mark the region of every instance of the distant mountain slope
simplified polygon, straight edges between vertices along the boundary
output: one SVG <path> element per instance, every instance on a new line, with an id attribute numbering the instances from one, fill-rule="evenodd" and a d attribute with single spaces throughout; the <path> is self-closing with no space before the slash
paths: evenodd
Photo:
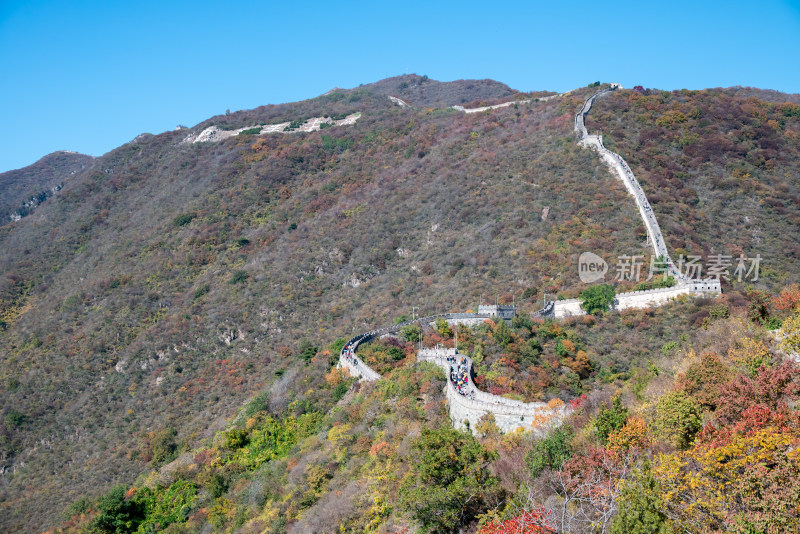
<path id="1" fill-rule="evenodd" d="M 8 223 L 11 216 L 19 211 L 23 214 L 39 203 L 57 187 L 65 183 L 68 179 L 89 166 L 95 159 L 91 156 L 73 152 L 59 151 L 45 156 L 33 164 L 24 168 L 0 173 L 0 225 Z"/>
<path id="2" fill-rule="evenodd" d="M 762 281 L 774 288 L 800 280 L 797 266 L 800 259 L 800 105 L 794 102 L 798 96 L 738 87 L 697 91 L 621 91 L 598 100 L 586 125 L 591 131 L 603 131 L 605 144 L 625 157 L 640 181 L 654 209 L 674 256 L 682 254 L 762 256 Z M 767 96 L 769 100 L 760 99 L 753 95 Z"/>
<path id="3" fill-rule="evenodd" d="M 299 102 L 262 106 L 249 110 L 243 110 L 224 115 L 215 116 L 197 125 L 191 130 L 198 133 L 208 126 L 215 125 L 225 129 L 234 129 L 261 124 L 270 124 L 279 123 L 292 116 L 293 120 L 304 119 L 316 116 L 335 115 L 351 112 L 358 109 L 357 102 L 368 96 L 373 102 L 380 97 L 397 96 L 415 106 L 432 108 L 437 107 L 446 107 L 480 101 L 498 101 L 509 100 L 520 93 L 499 82 L 491 80 L 461 80 L 450 82 L 440 82 L 423 76 L 413 75 L 403 75 L 349 89 L 336 88 L 317 98 Z M 388 107 L 392 105 L 386 97 L 386 102 L 381 102 L 380 107 Z"/>
<path id="4" fill-rule="evenodd" d="M 151 433 L 174 427 L 185 444 L 218 430 L 245 400 L 276 381 L 276 373 L 302 377 L 306 367 L 296 355 L 302 337 L 321 347 L 348 333 L 387 322 L 416 306 L 427 311 L 464 310 L 497 293 L 532 311 L 542 293 L 577 288 L 572 263 L 585 246 L 618 254 L 641 248 L 642 225 L 624 190 L 591 153 L 576 146 L 572 131 L 573 102 L 548 101 L 469 116 L 450 109 L 400 108 L 383 95 L 361 88 L 329 94 L 306 102 L 261 108 L 212 119 L 228 125 L 291 121 L 324 114 L 363 113 L 356 124 L 308 133 L 234 136 L 221 142 L 185 144 L 186 130 L 143 137 L 105 155 L 30 216 L 0 232 L 0 299 L 4 324 L 0 331 L 0 439 L 8 472 L 25 468 L 12 477 L 0 477 L 0 505 L 6 530 L 44 528 L 74 497 L 135 476 L 149 462 Z M 299 378 L 288 382 L 270 403 L 280 412 L 289 401 L 329 394 Z M 36 447 L 45 438 L 52 447 Z"/>
<path id="5" fill-rule="evenodd" d="M 643 227 L 634 203 L 593 152 L 579 148 L 573 130 L 573 115 L 593 89 L 577 90 L 568 96 L 467 115 L 445 106 L 515 94 L 503 84 L 461 81 L 444 84 L 411 76 L 348 90 L 337 90 L 307 101 L 258 108 L 214 117 L 190 129 L 137 138 L 97 159 L 96 165 L 73 176 L 56 196 L 16 224 L 0 227 L 0 462 L 0 531 L 36 531 L 51 526 L 67 504 L 81 495 L 99 495 L 118 482 L 128 483 L 159 460 L 158 443 L 191 450 L 201 438 L 211 438 L 251 396 L 265 391 L 269 412 L 280 416 L 288 406 L 329 407 L 332 392 L 321 376 L 325 362 L 318 360 L 314 371 L 304 356 L 309 345 L 327 347 L 334 339 L 389 323 L 402 314 L 472 309 L 482 298 L 516 302 L 522 314 L 535 310 L 543 295 L 575 296 L 582 288 L 575 264 L 582 251 L 597 251 L 607 258 L 646 253 Z M 562 366 L 535 360 L 515 373 L 521 390 L 533 399 L 567 398 L 624 369 L 633 356 L 626 345 L 598 342 L 595 350 L 615 366 L 579 377 Z M 211 125 L 231 129 L 361 112 L 357 123 L 308 133 L 242 134 L 217 142 L 186 144 L 185 139 Z M 689 238 L 700 245 L 716 239 L 713 226 L 662 226 L 669 246 Z M 761 230 L 777 237 L 765 242 L 764 253 L 777 254 L 794 246 L 782 222 L 764 218 Z M 401 108 L 386 97 L 407 82 L 408 98 L 417 107 Z M 775 158 L 773 173 L 794 172 L 792 144 L 785 158 Z M 612 121 L 631 124 L 623 108 L 617 116 L 597 117 L 608 135 Z M 674 208 L 681 214 L 703 210 L 683 194 Z M 774 267 L 782 278 L 797 277 L 797 264 L 782 262 Z M 699 198 L 720 194 L 713 179 L 696 188 Z M 791 115 L 784 120 L 786 131 L 795 131 L 799 119 Z M 616 149 L 630 161 L 637 151 Z M 674 193 L 664 187 L 662 204 Z M 659 138 L 665 151 L 671 140 Z"/>
<path id="6" fill-rule="evenodd" d="M 737 87 L 723 88 L 718 90 L 734 96 L 743 98 L 754 97 L 767 102 L 780 103 L 789 103 L 800 104 L 800 94 L 795 93 L 789 94 L 780 92 L 775 90 L 736 86 Z"/>
<path id="7" fill-rule="evenodd" d="M 396 96 L 411 104 L 423 107 L 444 107 L 464 104 L 478 100 L 490 100 L 500 98 L 510 100 L 518 92 L 499 82 L 487 79 L 481 80 L 459 80 L 451 82 L 440 82 L 424 76 L 412 75 L 405 75 L 386 79 L 362 86 L 378 94 Z"/>

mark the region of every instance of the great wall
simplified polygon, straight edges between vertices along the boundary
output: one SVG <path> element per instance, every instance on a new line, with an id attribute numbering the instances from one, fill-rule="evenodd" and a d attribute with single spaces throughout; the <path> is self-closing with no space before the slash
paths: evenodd
<path id="1" fill-rule="evenodd" d="M 190 134 L 183 140 L 183 144 L 189 144 L 207 142 L 218 142 L 228 138 L 236 136 L 246 132 L 256 135 L 262 135 L 280 133 L 311 132 L 320 130 L 327 127 L 345 126 L 354 124 L 361 116 L 361 112 L 356 112 L 339 119 L 335 119 L 331 117 L 315 117 L 296 123 L 288 122 L 266 125 L 257 125 L 230 130 L 226 130 L 214 125 L 207 127 L 198 134 Z"/>
<path id="2" fill-rule="evenodd" d="M 472 360 L 467 356 L 458 353 L 456 348 L 419 348 L 417 362 L 431 361 L 445 371 L 446 381 L 445 392 L 453 425 L 457 428 L 467 428 L 474 432 L 484 416 L 491 413 L 495 423 L 502 432 L 509 432 L 522 428 L 541 434 L 560 422 L 570 412 L 566 406 L 558 402 L 544 403 L 540 402 L 526 403 L 483 392 L 477 389 L 473 382 Z M 636 202 L 655 256 L 660 258 L 666 267 L 665 272 L 676 279 L 676 285 L 671 287 L 629 292 L 616 295 L 612 308 L 618 310 L 659 306 L 682 295 L 697 296 L 718 295 L 721 291 L 719 279 L 690 280 L 676 267 L 669 253 L 655 215 L 638 181 L 623 158 L 603 146 L 601 135 L 589 135 L 584 121 L 596 99 L 620 88 L 620 84 L 612 84 L 587 98 L 575 117 L 575 130 L 583 147 L 596 150 L 612 173 L 620 179 Z M 422 317 L 358 335 L 349 340 L 340 351 L 338 366 L 363 381 L 369 382 L 382 379 L 380 375 L 364 363 L 356 354 L 359 345 L 383 336 L 396 334 L 405 326 L 416 323 L 423 326 L 441 318 L 450 323 L 474 323 L 499 316 L 499 320 L 505 320 L 501 309 L 481 306 L 478 313 L 453 313 Z M 538 317 L 560 318 L 585 314 L 578 299 L 547 301 L 542 308 L 530 315 Z M 483 112 L 532 101 L 515 101 L 469 110 L 457 105 L 451 108 L 467 113 Z M 465 369 L 468 377 L 465 383 L 458 388 L 450 378 L 460 365 Z M 402 107 L 409 107 L 407 103 L 397 98 L 389 97 L 392 102 Z M 537 100 L 543 101 L 569 94 L 564 93 Z"/>

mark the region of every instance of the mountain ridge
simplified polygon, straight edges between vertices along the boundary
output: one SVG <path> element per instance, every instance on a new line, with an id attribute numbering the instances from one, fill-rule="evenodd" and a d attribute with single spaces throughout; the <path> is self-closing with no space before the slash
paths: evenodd
<path id="1" fill-rule="evenodd" d="M 186 130 L 139 138 L 104 155 L 24 219 L 0 229 L 0 278 L 3 420 L 0 435 L 4 452 L 0 494 L 5 529 L 47 528 L 65 505 L 86 492 L 97 495 L 112 481 L 129 481 L 153 463 L 154 445 L 168 432 L 176 448 L 188 450 L 223 429 L 247 397 L 268 391 L 270 413 L 277 418 L 295 403 L 318 406 L 323 412 L 334 405 L 323 376 L 331 369 L 324 355 L 303 360 L 307 346 L 326 347 L 337 338 L 389 322 L 415 307 L 464 311 L 492 292 L 530 312 L 544 293 L 573 297 L 582 289 L 573 265 L 586 248 L 616 256 L 644 250 L 644 228 L 625 190 L 594 155 L 578 147 L 572 128 L 574 114 L 593 89 L 584 88 L 562 98 L 469 115 L 423 105 L 450 93 L 473 102 L 502 97 L 507 88 L 491 85 L 467 93 L 464 85 L 421 93 L 414 108 L 401 108 L 386 98 L 404 82 L 395 80 L 376 92 L 365 86 L 326 94 L 308 101 L 259 108 L 210 118 L 189 129 L 194 134 L 211 125 L 230 130 L 271 121 L 296 121 L 315 116 L 362 112 L 359 122 L 347 127 L 277 136 L 236 135 L 217 143 L 183 144 Z M 566 365 L 534 364 L 515 373 L 519 385 L 508 390 L 536 400 L 568 399 L 601 383 L 602 373 L 626 373 L 639 364 L 621 344 L 587 347 L 596 371 L 575 373 Z M 708 316 L 709 303 L 675 304 L 687 317 L 672 320 L 683 330 Z M 796 269 L 782 262 L 765 279 L 769 289 L 798 278 Z M 776 181 L 795 164 L 794 152 L 770 168 L 753 167 Z M 653 123 L 680 92 L 653 98 Z M 657 348 L 669 334 L 654 325 L 643 345 Z M 780 236 L 783 224 L 763 217 L 763 231 Z M 790 109 L 781 136 L 799 127 Z M 737 103 L 736 96 L 711 91 L 722 104 Z M 698 199 L 715 194 L 714 185 L 699 186 Z M 789 243 L 776 238 L 765 245 L 776 252 Z M 604 143 L 614 142 L 610 127 L 604 126 Z M 696 241 L 710 239 L 708 230 L 699 228 Z M 785 186 L 789 195 L 798 184 L 784 177 Z M 665 227 L 668 242 L 679 232 Z M 734 286 L 730 302 L 742 300 Z M 758 165 L 733 154 L 745 166 Z"/>
<path id="2" fill-rule="evenodd" d="M 57 151 L 44 156 L 29 166 L 0 173 L 0 220 L 0 224 L 6 224 L 16 217 L 22 217 L 26 215 L 63 185 L 65 181 L 86 168 L 94 161 L 93 157 L 75 152 L 67 151 Z"/>

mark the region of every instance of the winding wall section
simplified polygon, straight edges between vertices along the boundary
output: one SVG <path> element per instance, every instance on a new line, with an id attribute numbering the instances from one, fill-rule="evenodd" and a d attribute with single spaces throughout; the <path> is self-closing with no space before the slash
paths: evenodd
<path id="1" fill-rule="evenodd" d="M 403 327 L 414 324 L 424 325 L 432 323 L 437 319 L 442 318 L 449 321 L 477 320 L 490 318 L 490 314 L 460 313 L 447 313 L 421 317 L 416 319 L 395 324 L 379 329 L 360 334 L 350 339 L 342 348 L 339 359 L 339 367 L 346 368 L 352 376 L 356 376 L 362 381 L 374 381 L 380 379 L 380 375 L 369 367 L 355 354 L 359 345 L 382 335 L 398 333 Z"/>
<path id="2" fill-rule="evenodd" d="M 510 432 L 520 428 L 543 434 L 556 425 L 568 414 L 569 410 L 564 404 L 551 404 L 540 402 L 527 403 L 483 392 L 475 387 L 473 381 L 473 364 L 470 357 L 456 353 L 456 349 L 431 348 L 419 350 L 417 360 L 432 362 L 444 370 L 447 378 L 445 393 L 448 400 L 449 414 L 453 423 L 456 428 L 467 428 L 475 430 L 482 417 L 487 414 L 492 414 L 499 429 L 503 432 Z M 469 381 L 458 390 L 449 378 L 462 359 L 468 370 Z"/>
<path id="3" fill-rule="evenodd" d="M 417 361 L 430 361 L 443 368 L 448 376 L 445 392 L 448 399 L 451 420 L 457 428 L 475 428 L 482 416 L 492 413 L 499 428 L 506 433 L 520 427 L 532 429 L 541 434 L 559 422 L 570 411 L 564 405 L 554 406 L 543 403 L 525 403 L 486 393 L 477 389 L 472 382 L 472 360 L 456 353 L 455 349 L 437 349 L 420 349 Z M 614 308 L 619 309 L 659 305 L 682 294 L 704 295 L 721 293 L 718 279 L 690 280 L 675 267 L 652 209 L 638 181 L 623 158 L 603 146 L 602 136 L 589 134 L 585 126 L 585 118 L 597 98 L 620 88 L 620 84 L 612 84 L 609 88 L 602 89 L 588 98 L 575 116 L 575 128 L 584 147 L 596 150 L 604 161 L 625 185 L 629 193 L 634 197 L 655 255 L 665 259 L 668 273 L 679 282 L 675 287 L 618 294 Z M 427 316 L 361 334 L 350 339 L 340 351 L 339 367 L 345 368 L 362 381 L 376 381 L 382 377 L 362 361 L 355 353 L 359 345 L 386 334 L 398 333 L 404 326 L 417 323 L 426 325 L 441 317 L 449 321 L 468 322 L 489 318 L 489 314 L 455 313 Z M 543 317 L 562 317 L 585 314 L 577 298 L 545 303 L 544 307 L 531 315 Z M 449 378 L 454 364 L 451 358 L 466 362 L 470 378 L 469 383 L 459 391 Z M 468 114 L 509 106 L 516 102 L 468 110 L 458 106 L 453 107 Z"/>
<path id="4" fill-rule="evenodd" d="M 611 86 L 594 94 L 587 99 L 575 117 L 575 130 L 581 136 L 581 140 L 584 147 L 595 149 L 607 165 L 611 168 L 624 184 L 629 193 L 634 197 L 641 216 L 646 228 L 649 240 L 653 248 L 654 255 L 663 257 L 667 263 L 669 274 L 675 277 L 679 282 L 683 282 L 685 277 L 675 266 L 671 258 L 658 223 L 651 207 L 638 181 L 623 158 L 618 154 L 609 150 L 602 145 L 602 135 L 590 135 L 585 126 L 585 117 L 591 109 L 594 102 L 598 97 L 605 95 L 621 87 L 618 83 Z"/>

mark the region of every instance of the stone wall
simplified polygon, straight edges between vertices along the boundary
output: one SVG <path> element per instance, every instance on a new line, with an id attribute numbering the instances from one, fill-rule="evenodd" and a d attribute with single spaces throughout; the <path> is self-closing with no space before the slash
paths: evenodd
<path id="1" fill-rule="evenodd" d="M 483 317 L 479 318 L 464 318 L 448 319 L 447 322 L 449 326 L 461 325 L 472 326 L 479 325 L 485 322 L 489 317 Z M 435 323 L 431 323 L 432 325 Z"/>
<path id="2" fill-rule="evenodd" d="M 684 284 L 680 284 L 670 288 L 662 288 L 650 290 L 620 293 L 615 300 L 614 309 L 619 310 L 633 308 L 642 308 L 658 306 L 676 298 L 681 295 L 700 296 L 715 296 L 721 293 L 720 285 L 718 280 L 697 280 Z"/>
<path id="3" fill-rule="evenodd" d="M 496 316 L 505 319 L 512 319 L 516 314 L 516 309 L 514 305 L 479 305 L 478 314 L 486 314 L 493 317 Z"/>
<path id="4" fill-rule="evenodd" d="M 605 148 L 603 144 L 601 135 L 590 135 L 585 126 L 585 117 L 591 109 L 595 99 L 622 87 L 618 84 L 612 84 L 609 88 L 601 90 L 588 98 L 575 117 L 575 131 L 580 135 L 583 146 L 596 150 L 613 174 L 622 181 L 629 193 L 633 196 L 648 234 L 648 238 L 653 249 L 654 256 L 664 258 L 669 275 L 674 276 L 680 283 L 686 281 L 685 275 L 679 271 L 673 263 L 655 215 L 640 184 L 622 156 Z"/>
<path id="5" fill-rule="evenodd" d="M 553 309 L 553 317 L 558 318 L 562 318 L 570 316 L 584 315 L 585 311 L 580 306 L 580 300 L 576 299 L 566 299 L 564 300 L 558 300 L 554 302 Z"/>
<path id="6" fill-rule="evenodd" d="M 450 418 L 455 428 L 475 430 L 482 417 L 489 413 L 493 414 L 497 426 L 504 434 L 521 428 L 531 431 L 538 435 L 542 435 L 558 424 L 570 411 L 563 405 L 553 407 L 541 402 L 527 403 L 494 395 L 481 391 L 474 386 L 471 379 L 468 387 L 462 389 L 467 395 L 461 394 L 449 380 L 450 363 L 446 358 L 451 357 L 458 359 L 464 358 L 472 375 L 472 362 L 470 358 L 456 353 L 454 348 L 431 348 L 418 351 L 418 361 L 428 361 L 436 364 L 445 371 L 447 382 L 444 391 L 447 398 Z"/>
<path id="7" fill-rule="evenodd" d="M 449 381 L 445 391 L 448 401 L 450 418 L 455 428 L 464 429 L 469 428 L 474 434 L 482 416 L 490 413 L 494 416 L 495 422 L 502 433 L 512 432 L 520 428 L 532 432 L 537 436 L 544 436 L 551 429 L 559 425 L 562 420 L 568 413 L 568 409 L 563 405 L 555 409 L 551 409 L 544 403 L 534 403 L 542 406 L 527 410 L 516 410 L 503 407 L 489 405 L 484 402 L 472 400 L 464 397 L 458 393 Z"/>
<path id="8" fill-rule="evenodd" d="M 375 381 L 381 378 L 380 374 L 373 370 L 365 364 L 357 357 L 353 357 L 352 359 L 340 358 L 340 367 L 347 369 L 351 376 L 359 378 L 362 381 Z"/>
<path id="9" fill-rule="evenodd" d="M 355 353 L 358 347 L 362 343 L 367 342 L 377 335 L 381 335 L 376 331 L 372 331 L 367 333 L 361 334 L 349 340 L 342 349 L 337 367 L 347 369 L 351 376 L 357 377 L 362 381 L 376 381 L 381 378 L 380 374 L 375 371 L 365 364 Z"/>
<path id="10" fill-rule="evenodd" d="M 489 314 L 459 313 L 448 313 L 422 317 L 388 326 L 361 334 L 350 339 L 345 345 L 340 353 L 338 367 L 347 368 L 351 375 L 358 377 L 363 381 L 375 381 L 381 378 L 379 374 L 370 368 L 355 355 L 358 345 L 369 341 L 376 337 L 380 337 L 387 334 L 394 334 L 398 332 L 405 326 L 413 324 L 428 324 L 433 325 L 435 320 L 441 318 L 449 322 L 469 324 L 479 323 L 488 318 Z"/>
<path id="11" fill-rule="evenodd" d="M 621 293 L 616 296 L 612 309 L 619 310 L 634 308 L 645 308 L 663 305 L 681 295 L 700 296 L 715 296 L 721 293 L 719 280 L 695 280 L 672 287 Z M 581 307 L 578 298 L 554 301 L 553 317 L 560 318 L 571 316 L 585 315 L 585 311 Z"/>

